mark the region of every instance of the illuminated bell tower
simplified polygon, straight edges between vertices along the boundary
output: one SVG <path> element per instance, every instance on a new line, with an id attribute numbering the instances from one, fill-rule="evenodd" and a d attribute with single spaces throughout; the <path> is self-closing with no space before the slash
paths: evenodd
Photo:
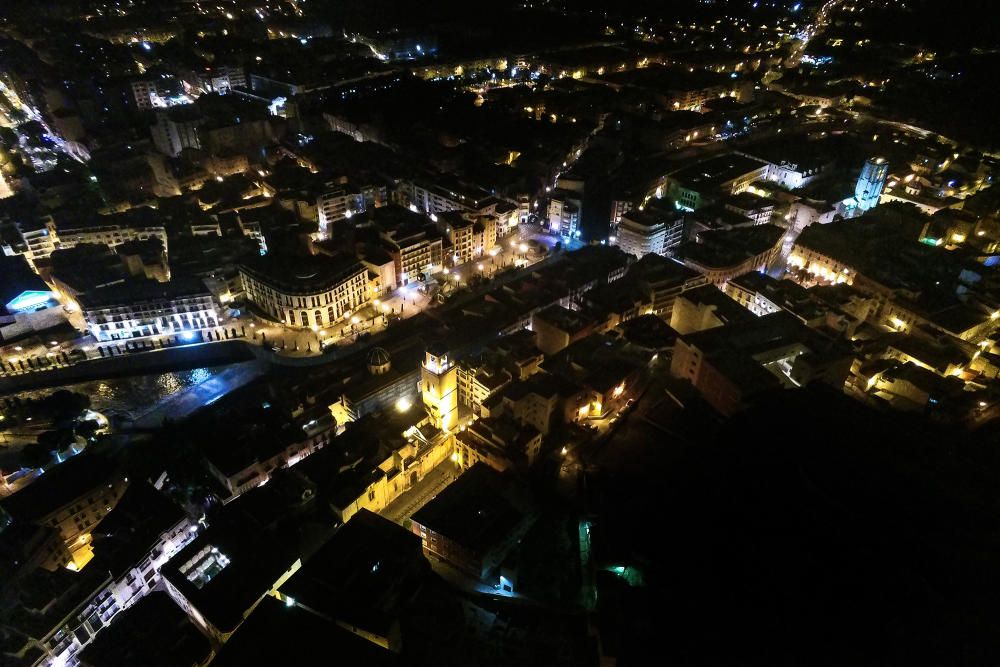
<path id="1" fill-rule="evenodd" d="M 453 364 L 445 347 L 440 344 L 433 344 L 427 348 L 421 370 L 421 391 L 425 407 L 434 425 L 443 430 L 453 430 L 457 424 L 458 412 L 457 370 Z"/>
<path id="2" fill-rule="evenodd" d="M 878 205 L 887 180 L 889 166 L 885 158 L 869 158 L 864 164 L 856 184 L 855 195 L 857 216 L 874 208 Z"/>

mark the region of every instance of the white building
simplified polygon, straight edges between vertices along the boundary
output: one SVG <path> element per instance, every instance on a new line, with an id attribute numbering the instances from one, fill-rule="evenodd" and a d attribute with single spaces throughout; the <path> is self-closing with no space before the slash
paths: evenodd
<path id="1" fill-rule="evenodd" d="M 175 109 L 157 112 L 157 123 L 151 127 L 152 139 L 157 148 L 163 153 L 172 157 L 178 157 L 184 149 L 201 149 L 201 143 L 199 129 L 205 120 L 198 114 L 186 109 Z"/>
<path id="2" fill-rule="evenodd" d="M 330 238 L 330 229 L 333 224 L 350 218 L 355 214 L 365 211 L 365 198 L 361 192 L 348 186 L 333 184 L 328 184 L 330 189 L 319 196 L 316 204 L 318 213 L 320 238 Z"/>
<path id="3" fill-rule="evenodd" d="M 576 193 L 570 193 L 557 191 L 552 194 L 549 202 L 548 211 L 549 231 L 567 238 L 579 238 L 582 205 L 580 200 L 576 198 Z"/>
<path id="4" fill-rule="evenodd" d="M 416 182 L 412 184 L 411 203 L 419 209 L 429 214 L 435 214 L 450 210 L 480 211 L 487 205 L 492 198 L 487 192 L 455 183 L 430 185 Z"/>
<path id="5" fill-rule="evenodd" d="M 288 326 L 321 328 L 335 325 L 369 301 L 368 269 L 354 259 L 344 262 L 333 261 L 328 258 L 311 257 L 297 258 L 292 264 L 268 257 L 262 257 L 255 263 L 240 266 L 241 278 L 247 298 L 270 316 Z"/>
<path id="6" fill-rule="evenodd" d="M 651 253 L 666 256 L 670 255 L 672 250 L 684 240 L 684 218 L 680 212 L 658 207 L 649 207 L 645 210 L 635 209 L 622 215 L 614 244 L 626 252 L 640 258 Z"/>
<path id="7" fill-rule="evenodd" d="M 157 525 L 164 529 L 153 536 L 149 542 L 135 544 L 138 559 L 126 565 L 124 570 L 108 571 L 106 576 L 96 580 L 96 585 L 83 603 L 71 611 L 62 624 L 39 640 L 39 646 L 54 659 L 33 663 L 49 665 L 76 665 L 81 651 L 120 613 L 130 608 L 159 586 L 161 581 L 160 568 L 196 536 L 196 526 L 178 509 L 176 517 L 168 519 L 169 523 L 163 523 L 164 516 Z M 132 534 L 116 535 L 117 530 L 111 529 L 113 533 L 105 535 L 109 542 L 104 548 L 115 549 L 114 540 L 125 541 L 138 539 Z M 113 523 L 115 516 L 113 511 L 105 521 Z M 103 547 L 99 542 L 96 547 L 99 554 Z M 132 526 L 122 525 L 122 533 Z M 133 522 L 142 519 L 130 517 Z M 101 567 L 95 563 L 89 567 Z M 101 531 L 106 531 L 102 523 Z"/>
<path id="8" fill-rule="evenodd" d="M 155 79 L 147 81 L 138 81 L 132 82 L 131 86 L 132 92 L 136 105 L 139 110 L 146 110 L 154 108 L 154 106 L 160 106 L 158 90 Z"/>
<path id="9" fill-rule="evenodd" d="M 166 229 L 161 226 L 135 226 L 116 223 L 106 224 L 91 224 L 57 223 L 49 227 L 51 234 L 57 248 L 71 248 L 81 244 L 104 244 L 114 248 L 126 242 L 139 240 L 158 239 L 163 246 L 164 251 L 168 251 L 167 237 Z"/>
<path id="10" fill-rule="evenodd" d="M 33 222 L 18 222 L 16 226 L 26 251 L 24 253 L 33 266 L 36 261 L 50 256 L 57 246 L 58 238 L 53 220 L 50 215 Z M 7 248 L 3 251 L 8 254 Z M 10 254 L 17 254 L 12 252 Z"/>
<path id="11" fill-rule="evenodd" d="M 77 299 L 91 334 L 100 342 L 123 340 L 165 335 L 175 335 L 183 342 L 199 341 L 204 330 L 216 327 L 219 323 L 216 302 L 208 288 L 198 279 L 189 279 L 160 283 L 148 281 L 138 281 L 98 288 L 78 296 Z"/>
<path id="12" fill-rule="evenodd" d="M 616 236 L 623 216 L 634 208 L 634 202 L 630 200 L 617 199 L 612 201 L 612 207 L 609 228 L 611 237 Z M 614 242 L 610 239 L 608 240 Z"/>

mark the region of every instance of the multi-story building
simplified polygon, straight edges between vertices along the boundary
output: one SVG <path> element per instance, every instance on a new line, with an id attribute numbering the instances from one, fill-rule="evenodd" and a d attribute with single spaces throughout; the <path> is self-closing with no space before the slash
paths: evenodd
<path id="1" fill-rule="evenodd" d="M 158 108 L 164 108 L 184 104 L 189 104 L 192 100 L 186 93 L 182 82 L 175 77 L 166 73 L 155 74 L 147 71 L 145 79 L 133 81 L 130 86 L 136 106 L 140 111 Z"/>
<path id="2" fill-rule="evenodd" d="M 449 263 L 456 266 L 472 260 L 481 255 L 481 244 L 476 243 L 476 224 L 473 220 L 466 218 L 460 211 L 447 211 L 436 215 L 439 226 L 448 239 L 451 245 Z M 480 246 L 478 254 L 477 246 Z"/>
<path id="3" fill-rule="evenodd" d="M 480 212 L 489 205 L 493 198 L 491 194 L 478 188 L 441 178 L 439 184 L 432 184 L 421 182 L 413 182 L 409 193 L 410 197 L 410 203 L 427 214 L 437 214 L 447 211 L 459 210 L 473 212 Z"/>
<path id="4" fill-rule="evenodd" d="M 832 158 L 827 157 L 828 153 L 815 144 L 792 143 L 773 146 L 767 144 L 738 152 L 741 155 L 766 162 L 768 167 L 763 180 L 775 183 L 787 189 L 795 190 L 806 186 L 827 173 L 834 163 Z"/>
<path id="5" fill-rule="evenodd" d="M 186 149 L 198 149 L 202 147 L 200 128 L 205 123 L 205 119 L 196 109 L 188 107 L 157 111 L 156 116 L 157 121 L 151 128 L 152 139 L 157 148 L 163 153 L 172 157 L 177 157 Z"/>
<path id="6" fill-rule="evenodd" d="M 679 261 L 654 254 L 648 254 L 629 268 L 628 278 L 636 282 L 639 292 L 650 305 L 648 311 L 669 321 L 677 296 L 687 290 L 706 284 L 706 278 Z"/>
<path id="7" fill-rule="evenodd" d="M 779 257 L 785 230 L 775 225 L 768 224 L 705 232 L 699 235 L 699 242 L 686 244 L 681 251 L 685 265 L 703 274 L 708 282 L 720 287 L 731 279 L 749 272 L 767 270 Z"/>
<path id="8" fill-rule="evenodd" d="M 756 318 L 749 322 L 738 322 L 682 336 L 677 341 L 671 363 L 671 373 L 676 377 L 689 380 L 708 402 L 722 414 L 728 416 L 745 407 L 753 397 L 770 390 L 800 386 L 815 380 L 842 387 L 848 375 L 854 356 L 850 348 L 805 326 L 791 314 L 781 312 Z"/>
<path id="9" fill-rule="evenodd" d="M 22 222 L 18 222 L 16 226 L 22 241 L 22 246 L 26 249 L 24 254 L 33 265 L 38 260 L 48 257 L 56 249 L 59 238 L 56 233 L 54 221 L 50 216 L 46 216 L 37 220 Z"/>
<path id="10" fill-rule="evenodd" d="M 579 238 L 582 204 L 577 193 L 557 190 L 553 192 L 549 200 L 548 213 L 549 229 L 551 233 L 560 235 L 567 238 Z"/>
<path id="11" fill-rule="evenodd" d="M 493 216 L 482 216 L 456 211 L 447 211 L 436 216 L 439 228 L 447 237 L 451 245 L 451 256 L 447 258 L 452 265 L 459 265 L 481 257 L 496 245 L 497 231 L 497 219 Z"/>
<path id="12" fill-rule="evenodd" d="M 422 416 L 404 432 L 404 441 L 390 437 L 389 441 L 394 443 L 384 458 L 371 468 L 366 465 L 345 472 L 341 480 L 346 485 L 337 489 L 336 498 L 331 504 L 331 509 L 339 521 L 348 522 L 354 515 L 363 510 L 380 512 L 419 482 L 430 472 L 447 460 L 454 450 L 454 434 L 441 431 L 427 423 L 427 416 Z M 335 460 L 334 466 L 342 465 L 343 452 L 334 448 L 328 448 L 299 464 L 304 475 L 311 478 L 323 466 L 329 467 Z M 380 427 L 370 422 L 361 426 L 353 425 L 343 434 L 360 433 L 361 429 L 376 430 Z"/>
<path id="13" fill-rule="evenodd" d="M 771 221 L 775 207 L 775 202 L 769 198 L 752 194 L 748 190 L 724 200 L 724 208 L 754 221 L 754 224 L 766 224 Z"/>
<path id="14" fill-rule="evenodd" d="M 485 581 L 497 581 L 508 593 L 513 591 L 513 582 L 506 580 L 499 571 L 502 562 L 534 522 L 535 515 L 528 510 L 523 494 L 517 492 L 510 478 L 484 464 L 476 464 L 413 515 L 411 530 L 421 537 L 425 552 L 447 562 L 478 579 Z"/>
<path id="15" fill-rule="evenodd" d="M 288 326 L 320 328 L 330 326 L 347 317 L 369 300 L 368 270 L 359 262 L 352 258 L 332 259 L 324 257 L 297 258 L 291 263 L 267 256 L 240 266 L 240 275 L 248 299 L 268 315 Z"/>
<path id="16" fill-rule="evenodd" d="M 803 270 L 815 277 L 817 281 L 833 283 L 842 283 L 853 284 L 856 273 L 854 267 L 839 259 L 828 254 L 819 248 L 819 244 L 812 244 L 808 238 L 804 239 L 800 237 L 793 245 L 787 261 L 789 270 L 796 271 Z"/>
<path id="17" fill-rule="evenodd" d="M 139 110 L 148 110 L 160 105 L 158 104 L 159 97 L 156 80 L 142 80 L 131 82 L 131 89 L 136 105 Z"/>
<path id="18" fill-rule="evenodd" d="M 128 478 L 109 466 L 108 462 L 85 452 L 48 471 L 32 484 L 3 501 L 0 511 L 0 525 L 7 516 L 15 523 L 42 526 L 55 530 L 69 551 L 71 560 L 58 565 L 79 568 L 85 565 L 92 557 L 90 536 L 94 529 L 115 506 L 128 486 Z"/>
<path id="19" fill-rule="evenodd" d="M 635 207 L 634 202 L 626 199 L 616 199 L 612 201 L 612 205 L 609 228 L 610 234 L 609 242 L 614 243 L 617 232 L 623 216 Z"/>
<path id="20" fill-rule="evenodd" d="M 14 616 L 9 627 L 24 645 L 14 652 L 26 661 L 17 664 L 54 665 L 77 665 L 81 651 L 121 612 L 130 608 L 160 585 L 160 567 L 196 536 L 196 526 L 181 509 L 146 482 L 131 484 L 120 496 L 100 525 L 100 539 L 94 542 L 93 559 L 78 566 L 74 563 L 68 568 L 77 572 L 34 570 L 12 585 L 25 603 Z M 35 662 L 27 661 L 26 656 L 35 656 L 39 650 L 43 653 Z M 104 513 L 106 500 L 99 497 L 96 503 Z M 89 549 L 91 542 L 88 535 L 84 541 Z M 23 613 L 26 607 L 31 607 L 32 613 Z"/>
<path id="21" fill-rule="evenodd" d="M 345 184 L 330 183 L 326 191 L 318 197 L 316 204 L 319 221 L 319 230 L 321 238 L 329 238 L 332 224 L 351 218 L 354 214 L 363 212 L 366 207 L 365 198 L 360 190 Z"/>
<path id="22" fill-rule="evenodd" d="M 428 274 L 441 268 L 443 264 L 443 243 L 438 231 L 431 220 L 425 216 L 397 206 L 388 206 L 377 209 L 373 217 L 382 239 L 395 264 L 396 287 L 423 280 Z"/>
<path id="23" fill-rule="evenodd" d="M 471 408 L 474 414 L 480 414 L 484 402 L 498 391 L 511 382 L 512 378 L 510 373 L 494 364 L 490 363 L 482 357 L 466 357 L 457 364 L 458 392 L 458 398 L 459 404 Z"/>
<path id="24" fill-rule="evenodd" d="M 650 253 L 667 256 L 683 241 L 684 236 L 685 222 L 683 214 L 675 209 L 669 209 L 665 207 L 652 205 L 639 209 L 632 210 L 622 215 L 614 244 L 626 252 L 640 258 Z"/>
<path id="25" fill-rule="evenodd" d="M 543 435 L 532 426 L 519 424 L 510 416 L 499 418 L 486 418 L 473 421 L 465 429 L 456 434 L 455 452 L 456 464 L 463 469 L 468 469 L 480 462 L 502 472 L 516 465 L 524 467 L 532 465 L 540 452 Z"/>
<path id="26" fill-rule="evenodd" d="M 245 71 L 240 67 L 215 66 L 206 68 L 198 76 L 200 87 L 207 92 L 217 92 L 224 95 L 233 88 L 247 88 L 247 80 Z"/>
<path id="27" fill-rule="evenodd" d="M 599 319 L 557 304 L 534 313 L 532 317 L 531 328 L 536 334 L 536 344 L 539 350 L 548 355 L 553 355 L 569 346 L 574 342 L 590 335 L 600 328 L 603 323 Z"/>
<path id="28" fill-rule="evenodd" d="M 683 168 L 667 176 L 667 196 L 674 200 L 676 206 L 683 209 L 696 210 L 722 197 L 738 194 L 744 191 L 755 181 L 763 179 L 769 167 L 767 163 L 756 159 L 733 153 L 713 158 L 700 163 Z"/>
<path id="29" fill-rule="evenodd" d="M 50 226 L 50 234 L 53 238 L 56 248 L 72 248 L 80 244 L 102 244 L 113 248 L 130 241 L 144 241 L 150 239 L 158 239 L 166 253 L 168 249 L 167 230 L 162 226 L 131 225 L 119 223 L 103 223 L 99 220 L 86 223 L 64 222 L 57 222 Z"/>
<path id="30" fill-rule="evenodd" d="M 165 335 L 175 335 L 184 342 L 193 342 L 201 339 L 204 330 L 214 328 L 219 324 L 218 307 L 210 290 L 199 279 L 178 279 L 169 282 L 135 281 L 98 288 L 80 295 L 77 299 L 91 334 L 100 342 L 123 340 Z"/>

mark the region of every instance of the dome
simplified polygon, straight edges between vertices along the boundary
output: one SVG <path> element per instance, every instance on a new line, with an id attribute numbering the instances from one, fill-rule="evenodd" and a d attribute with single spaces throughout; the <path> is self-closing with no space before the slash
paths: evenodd
<path id="1" fill-rule="evenodd" d="M 387 351 L 380 347 L 376 347 L 371 350 L 368 356 L 367 362 L 368 368 L 371 374 L 376 375 L 384 374 L 390 370 L 391 366 L 391 360 Z"/>

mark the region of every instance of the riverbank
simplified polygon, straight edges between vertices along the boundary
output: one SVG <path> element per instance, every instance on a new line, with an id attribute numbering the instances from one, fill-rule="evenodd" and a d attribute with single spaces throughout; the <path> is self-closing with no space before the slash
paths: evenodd
<path id="1" fill-rule="evenodd" d="M 69 366 L 22 374 L 0 377 L 0 397 L 9 394 L 105 379 L 110 379 L 239 363 L 254 360 L 255 356 L 250 344 L 242 341 L 228 341 L 193 345 L 90 360 Z"/>

